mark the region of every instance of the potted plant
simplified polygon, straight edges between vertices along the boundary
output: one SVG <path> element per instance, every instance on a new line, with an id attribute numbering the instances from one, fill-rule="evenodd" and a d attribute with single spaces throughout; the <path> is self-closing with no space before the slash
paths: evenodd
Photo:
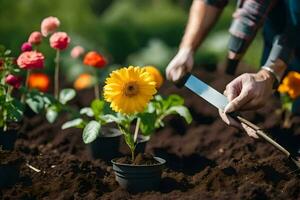
<path id="1" fill-rule="evenodd" d="M 10 51 L 5 49 L 3 46 L 0 46 L 0 101 L 0 178 L 0 188 L 5 187 L 11 186 L 18 180 L 20 164 L 22 163 L 22 159 L 16 154 L 18 153 L 12 151 L 19 132 L 20 122 L 23 116 L 24 105 L 20 102 L 19 98 L 17 98 L 11 94 L 21 87 L 21 80 L 20 76 L 16 75 L 19 71 L 19 69 L 15 67 L 15 59 L 10 56 Z"/>
<path id="2" fill-rule="evenodd" d="M 11 52 L 7 50 L 2 46 L 0 48 L 0 68 L 1 66 L 0 74 L 1 76 L 0 91 L 0 145 L 3 150 L 12 150 L 14 146 L 15 141 L 17 137 L 20 125 L 18 122 L 22 121 L 24 106 L 18 98 L 14 97 L 12 93 L 17 90 L 21 87 L 21 77 L 15 74 L 19 73 L 19 69 L 15 67 L 14 62 L 15 64 L 14 58 L 9 56 Z"/>
<path id="3" fill-rule="evenodd" d="M 82 136 L 84 143 L 89 144 L 89 149 L 91 156 L 95 159 L 101 159 L 106 161 L 110 161 L 113 158 L 120 155 L 119 146 L 122 133 L 112 124 L 112 120 L 108 118 L 113 112 L 105 101 L 98 99 L 94 99 L 89 107 L 85 107 L 80 110 L 80 115 L 74 119 L 66 122 L 62 125 L 62 129 L 65 129 L 73 127 L 83 129 L 83 134 Z M 91 128 L 97 130 L 95 135 L 89 134 Z"/>
<path id="4" fill-rule="evenodd" d="M 178 113 L 186 118 L 189 123 L 192 120 L 187 109 L 183 106 L 176 106 L 176 102 L 172 108 L 163 103 L 161 96 L 156 96 L 153 102 L 149 104 L 150 100 L 153 99 L 155 93 L 157 92 L 155 87 L 156 83 L 152 75 L 143 68 L 131 66 L 113 71 L 107 79 L 104 88 L 104 98 L 110 105 L 114 113 L 101 115 L 101 119 L 107 123 L 113 122 L 117 124 L 118 128 L 123 135 L 126 143 L 130 150 L 132 156 L 128 157 L 116 158 L 112 160 L 117 182 L 123 187 L 130 191 L 137 192 L 156 189 L 159 185 L 161 173 L 165 162 L 162 158 L 155 157 L 151 155 L 143 154 L 136 155 L 135 150 L 137 144 L 137 140 L 140 130 L 146 135 L 153 133 L 155 129 L 163 124 L 162 119 L 169 114 Z M 94 120 L 87 123 L 83 131 L 83 138 L 86 143 L 91 142 L 98 136 L 101 131 L 101 122 Z M 175 96 L 172 96 L 167 103 L 171 105 Z M 168 106 L 169 110 L 165 114 L 161 114 Z M 135 122 L 135 126 L 131 125 Z"/>

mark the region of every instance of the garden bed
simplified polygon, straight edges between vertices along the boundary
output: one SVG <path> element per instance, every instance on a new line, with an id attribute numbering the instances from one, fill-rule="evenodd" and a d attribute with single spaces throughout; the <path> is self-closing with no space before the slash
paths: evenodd
<path id="1" fill-rule="evenodd" d="M 185 104 L 189 107 L 194 119 L 192 124 L 188 125 L 179 117 L 168 117 L 166 121 L 166 127 L 157 131 L 150 140 L 145 151 L 168 160 L 162 175 L 162 180 L 159 191 L 153 191 L 135 194 L 131 194 L 119 187 L 115 181 L 111 165 L 99 160 L 91 160 L 88 150 L 82 141 L 81 130 L 75 129 L 61 130 L 61 126 L 66 119 L 66 116 L 61 116 L 59 121 L 52 125 L 39 116 L 24 119 L 23 130 L 16 144 L 16 150 L 25 161 L 21 167 L 20 179 L 14 187 L 5 189 L 0 192 L 1 199 L 118 199 L 271 199 L 300 199 L 300 172 L 294 171 L 295 167 L 280 152 L 264 142 L 252 139 L 245 134 L 227 126 L 219 119 L 217 110 L 186 89 L 178 89 L 167 82 L 161 89 L 162 94 L 178 93 L 185 98 Z M 266 107 L 256 112 L 245 113 L 246 118 L 267 129 L 278 140 L 293 151 L 297 151 L 300 147 L 300 117 L 293 117 L 294 125 L 289 129 L 281 128 L 282 120 L 281 116 L 275 113 L 275 109 L 280 107 L 279 101 L 271 100 Z M 221 91 L 232 77 L 226 77 L 220 81 L 219 74 L 202 71 L 196 73 Z M 73 103 L 79 106 L 87 105 L 93 97 L 92 91 L 85 91 L 78 94 L 77 98 Z M 120 150 L 125 154 L 130 153 L 124 143 Z"/>

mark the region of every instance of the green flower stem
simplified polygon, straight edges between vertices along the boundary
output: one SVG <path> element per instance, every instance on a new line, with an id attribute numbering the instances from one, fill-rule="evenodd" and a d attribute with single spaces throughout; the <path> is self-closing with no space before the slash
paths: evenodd
<path id="1" fill-rule="evenodd" d="M 131 156 L 132 164 L 134 162 L 135 156 L 135 149 L 134 148 L 130 148 L 131 152 Z"/>
<path id="2" fill-rule="evenodd" d="M 29 78 L 31 71 L 29 68 L 26 73 L 25 84 L 25 88 L 28 89 L 29 83 Z M 21 103 L 24 103 L 25 99 L 25 93 L 23 93 L 21 97 Z"/>
<path id="3" fill-rule="evenodd" d="M 59 97 L 59 66 L 60 52 L 58 49 L 56 52 L 55 65 L 56 63 L 55 68 L 54 84 L 54 95 L 57 100 Z"/>
<path id="4" fill-rule="evenodd" d="M 100 91 L 98 81 L 97 82 L 94 86 L 94 89 L 95 99 L 100 99 Z"/>
<path id="5" fill-rule="evenodd" d="M 94 91 L 95 97 L 96 99 L 100 99 L 100 89 L 99 87 L 100 83 L 99 70 L 97 69 L 95 69 L 95 77 L 94 75 L 95 79 L 95 83 L 96 82 L 94 86 Z"/>
<path id="6" fill-rule="evenodd" d="M 13 88 L 12 86 L 8 86 L 7 88 L 6 95 L 6 101 L 9 101 L 11 99 L 11 95 Z M 5 109 L 5 113 L 3 115 L 3 119 L 4 123 L 3 130 L 6 131 L 7 129 L 7 112 Z"/>

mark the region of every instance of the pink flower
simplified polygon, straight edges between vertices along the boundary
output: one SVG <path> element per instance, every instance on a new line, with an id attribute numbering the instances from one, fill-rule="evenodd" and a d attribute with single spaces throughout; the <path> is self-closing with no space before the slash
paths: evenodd
<path id="1" fill-rule="evenodd" d="M 27 42 L 26 42 L 22 44 L 21 49 L 22 52 L 28 51 L 32 51 L 32 47 L 31 43 Z"/>
<path id="2" fill-rule="evenodd" d="M 51 17 L 48 17 L 44 19 L 43 20 L 41 24 L 41 32 L 44 37 L 46 37 L 50 34 L 55 32 L 60 25 L 60 20 L 59 22 L 58 18 L 50 16 Z"/>
<path id="3" fill-rule="evenodd" d="M 78 45 L 79 46 L 76 46 L 72 49 L 70 54 L 72 58 L 77 58 L 84 53 L 85 49 L 84 51 L 84 48 Z"/>
<path id="4" fill-rule="evenodd" d="M 36 31 L 35 31 L 31 33 L 28 40 L 29 43 L 37 45 L 41 43 L 42 41 L 42 34 L 40 32 Z"/>
<path id="5" fill-rule="evenodd" d="M 35 51 L 28 51 L 24 52 L 18 57 L 17 62 L 18 66 L 22 69 L 36 69 L 43 68 L 44 66 L 44 57 L 42 53 Z"/>
<path id="6" fill-rule="evenodd" d="M 63 50 L 68 47 L 68 43 L 69 44 L 71 40 L 69 36 L 68 37 L 67 33 L 63 32 L 57 32 L 53 34 L 50 38 L 50 46 L 55 49 L 59 50 Z"/>
<path id="7" fill-rule="evenodd" d="M 10 85 L 14 87 L 16 89 L 20 88 L 22 80 L 22 79 L 21 77 L 10 74 L 5 78 L 5 82 Z"/>

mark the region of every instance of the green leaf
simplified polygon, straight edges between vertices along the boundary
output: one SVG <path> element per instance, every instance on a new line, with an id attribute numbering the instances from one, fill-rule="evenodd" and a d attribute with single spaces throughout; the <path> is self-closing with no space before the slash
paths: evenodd
<path id="1" fill-rule="evenodd" d="M 26 98 L 26 102 L 29 107 L 36 113 L 39 113 L 44 110 L 44 101 L 42 97 L 43 96 L 36 95 L 32 96 L 34 95 L 28 95 L 30 96 Z"/>
<path id="2" fill-rule="evenodd" d="M 84 143 L 87 144 L 92 142 L 97 138 L 100 133 L 101 124 L 96 121 L 92 120 L 94 121 L 90 121 L 85 127 L 83 131 L 83 135 L 82 135 Z"/>
<path id="3" fill-rule="evenodd" d="M 45 107 L 47 107 L 54 104 L 58 104 L 59 103 L 53 96 L 48 94 L 44 94 L 40 93 L 39 95 L 41 95 L 43 99 Z"/>
<path id="4" fill-rule="evenodd" d="M 7 101 L 6 106 L 8 117 L 8 119 L 14 121 L 20 121 L 22 119 L 23 115 L 24 108 L 22 104 L 18 101 L 17 100 L 13 100 L 8 102 Z"/>
<path id="5" fill-rule="evenodd" d="M 114 122 L 118 123 L 119 122 L 120 123 L 121 122 L 119 118 L 114 115 L 110 114 L 108 114 L 100 116 L 100 120 L 104 122 L 105 123 L 110 123 Z"/>
<path id="6" fill-rule="evenodd" d="M 154 133 L 155 131 L 155 123 L 157 118 L 156 113 L 143 113 L 139 115 L 139 116 L 141 120 L 140 128 L 142 135 L 147 136 L 148 136 Z"/>
<path id="7" fill-rule="evenodd" d="M 101 100 L 97 99 L 96 98 L 93 102 L 92 100 L 91 107 L 91 108 L 93 112 L 96 119 L 100 118 L 98 117 L 103 113 L 104 105 L 105 107 L 105 102 Z"/>
<path id="8" fill-rule="evenodd" d="M 76 95 L 76 93 L 74 89 L 66 88 L 68 89 L 65 89 L 61 90 L 60 94 L 59 95 L 59 100 L 62 104 L 66 104 L 69 101 L 73 99 Z"/>
<path id="9" fill-rule="evenodd" d="M 69 121 L 65 122 L 62 126 L 63 131 L 65 129 L 67 129 L 72 127 L 81 128 L 83 124 L 83 119 L 79 118 Z"/>
<path id="10" fill-rule="evenodd" d="M 177 113 L 178 114 L 185 119 L 187 123 L 191 123 L 192 121 L 192 117 L 188 109 L 184 106 L 174 106 L 172 107 L 168 110 L 167 111 L 168 115 L 169 114 Z"/>
<path id="11" fill-rule="evenodd" d="M 89 107 L 85 107 L 81 109 L 80 110 L 80 114 L 83 115 L 85 114 L 86 115 L 89 117 L 93 117 L 94 115 L 93 110 Z"/>
<path id="12" fill-rule="evenodd" d="M 56 106 L 52 106 L 48 108 L 47 107 L 46 114 L 46 118 L 50 124 L 51 123 L 52 123 L 57 119 L 58 115 L 58 110 Z"/>
<path id="13" fill-rule="evenodd" d="M 11 54 L 11 50 L 5 50 L 4 55 L 5 56 L 7 56 Z"/>
<path id="14" fill-rule="evenodd" d="M 167 103 L 169 107 L 173 106 L 177 106 L 185 104 L 184 103 L 184 99 L 178 95 L 173 95 L 175 94 L 171 95 L 167 98 L 167 102 L 169 103 Z"/>

